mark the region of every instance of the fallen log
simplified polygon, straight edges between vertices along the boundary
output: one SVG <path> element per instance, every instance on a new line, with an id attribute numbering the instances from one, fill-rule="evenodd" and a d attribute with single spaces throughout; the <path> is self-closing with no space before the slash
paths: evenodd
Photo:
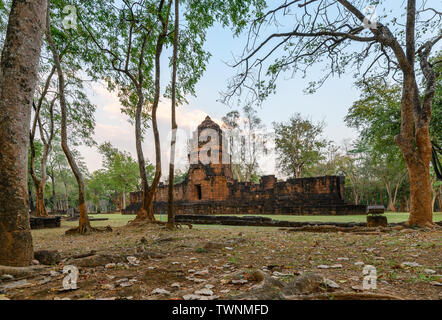
<path id="1" fill-rule="evenodd" d="M 331 225 L 322 225 L 320 226 L 305 226 L 293 228 L 284 228 L 278 230 L 289 232 L 312 232 L 319 233 L 338 232 L 353 233 L 363 235 L 376 235 L 381 233 L 379 232 L 388 232 L 392 230 L 389 228 L 381 228 L 359 227 L 339 227 Z"/>
<path id="2" fill-rule="evenodd" d="M 293 296 L 286 296 L 285 298 L 288 300 L 406 300 L 403 298 L 398 296 L 387 294 L 365 293 L 359 293 L 343 292 L 341 293 L 327 293 L 315 294 L 304 296 L 299 295 Z"/>
<path id="3" fill-rule="evenodd" d="M 8 274 L 17 277 L 25 277 L 33 274 L 39 271 L 41 271 L 47 268 L 48 267 L 44 266 L 36 265 L 38 266 L 20 267 L 0 266 L 0 276 L 6 274 Z"/>

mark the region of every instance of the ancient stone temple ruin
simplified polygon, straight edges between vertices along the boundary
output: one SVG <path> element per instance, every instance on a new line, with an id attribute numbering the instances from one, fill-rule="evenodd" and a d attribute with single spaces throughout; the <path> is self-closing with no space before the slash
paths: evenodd
<path id="1" fill-rule="evenodd" d="M 285 181 L 278 181 L 274 175 L 265 176 L 261 177 L 259 185 L 252 182 L 238 182 L 233 178 L 230 157 L 226 151 L 227 142 L 223 135 L 220 126 L 207 117 L 198 127 L 191 140 L 188 157 L 190 164 L 187 177 L 182 183 L 175 185 L 175 206 L 177 214 L 281 214 L 304 215 L 335 215 L 366 214 L 366 205 L 354 205 L 346 203 L 344 196 L 345 177 L 339 176 L 332 176 L 292 179 Z M 154 209 L 156 214 L 167 214 L 168 186 L 161 183 L 155 195 Z M 135 192 L 130 194 L 130 203 L 122 214 L 136 214 L 141 206 L 141 192 Z"/>

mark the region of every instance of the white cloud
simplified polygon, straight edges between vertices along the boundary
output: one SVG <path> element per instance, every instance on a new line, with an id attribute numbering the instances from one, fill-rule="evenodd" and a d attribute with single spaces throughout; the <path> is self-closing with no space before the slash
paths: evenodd
<path id="1" fill-rule="evenodd" d="M 109 92 L 103 84 L 97 83 L 92 85 L 92 94 L 91 98 L 97 106 L 97 120 L 94 138 L 99 144 L 109 140 L 117 149 L 129 152 L 136 160 L 135 130 L 133 126 L 129 123 L 126 115 L 121 113 L 121 105 L 119 101 L 118 96 L 115 92 Z M 180 133 L 177 145 L 176 164 L 178 168 L 184 167 L 187 163 L 187 150 L 186 145 L 187 139 L 197 127 L 209 114 L 203 110 L 194 108 L 188 105 L 182 105 L 177 108 L 176 118 Z M 163 177 L 167 176 L 168 172 L 170 152 L 169 154 L 171 130 L 171 103 L 170 99 L 161 99 L 158 109 L 157 114 L 161 145 Z M 101 157 L 96 148 L 81 147 L 80 150 L 86 161 L 87 166 L 91 172 L 101 168 Z M 145 135 L 143 145 L 144 156 L 153 162 L 155 158 L 155 150 L 152 129 L 148 128 Z M 221 124 L 221 119 L 212 118 L 216 123 Z"/>
<path id="2" fill-rule="evenodd" d="M 196 130 L 197 127 L 209 114 L 203 110 L 199 109 L 195 109 L 188 105 L 182 105 L 176 108 L 176 118 L 178 127 L 186 129 L 190 129 L 192 131 Z M 159 104 L 157 112 L 157 117 L 159 122 L 170 124 L 171 120 L 171 103 L 170 99 L 163 99 Z M 221 120 L 211 117 L 216 123 L 221 124 Z"/>

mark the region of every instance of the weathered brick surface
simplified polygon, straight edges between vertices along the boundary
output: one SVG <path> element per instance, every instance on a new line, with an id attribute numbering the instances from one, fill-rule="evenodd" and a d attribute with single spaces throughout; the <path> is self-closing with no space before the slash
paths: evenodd
<path id="1" fill-rule="evenodd" d="M 345 203 L 344 192 L 345 177 L 339 176 L 333 176 L 293 179 L 285 181 L 278 181 L 274 175 L 262 176 L 259 185 L 251 182 L 238 182 L 234 180 L 230 164 L 215 163 L 205 164 L 199 162 L 190 165 L 188 176 L 184 182 L 175 186 L 175 206 L 177 214 L 282 214 L 305 215 L 333 215 L 366 214 L 366 205 L 352 205 Z M 156 213 L 167 213 L 168 189 L 166 185 L 160 184 L 156 193 L 154 207 Z M 122 213 L 131 214 L 136 214 L 140 207 L 141 199 L 141 192 L 135 192 L 130 195 L 130 205 Z M 208 117 L 193 135 L 196 140 L 204 128 L 212 128 L 221 134 L 221 128 Z M 204 147 L 204 143 L 200 143 L 190 151 L 189 158 L 200 159 L 199 151 Z M 224 156 L 222 151 L 226 141 L 220 138 L 219 145 L 220 160 Z"/>

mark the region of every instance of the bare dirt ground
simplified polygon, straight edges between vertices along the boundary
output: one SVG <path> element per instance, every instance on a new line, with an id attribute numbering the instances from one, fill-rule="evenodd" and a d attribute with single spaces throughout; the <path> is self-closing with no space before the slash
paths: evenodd
<path id="1" fill-rule="evenodd" d="M 419 231 L 408 229 L 373 235 L 359 235 L 338 232 L 330 233 L 286 232 L 274 228 L 194 226 L 190 231 L 186 226 L 176 231 L 168 231 L 159 225 L 113 227 L 113 233 L 96 234 L 89 236 L 64 236 L 65 228 L 53 230 L 39 230 L 33 232 L 35 250 L 56 250 L 60 252 L 62 261 L 23 279 L 17 276 L 13 279 L 4 279 L 0 284 L 0 297 L 11 299 L 174 299 L 230 299 L 247 292 L 258 285 L 256 277 L 251 276 L 256 269 L 287 283 L 305 272 L 313 272 L 334 282 L 339 288 L 332 288 L 322 285 L 319 290 L 327 294 L 331 300 L 337 293 L 354 293 L 360 291 L 363 281 L 363 267 L 368 264 L 377 267 L 377 289 L 370 292 L 393 295 L 406 299 L 442 299 L 441 275 L 442 271 L 441 255 L 442 229 Z M 76 265 L 80 271 L 77 290 L 62 292 L 63 270 L 64 265 Z M 8 284 L 19 282 L 16 288 L 5 288 Z M 94 249 L 97 254 L 87 257 L 78 257 L 89 254 Z"/>

